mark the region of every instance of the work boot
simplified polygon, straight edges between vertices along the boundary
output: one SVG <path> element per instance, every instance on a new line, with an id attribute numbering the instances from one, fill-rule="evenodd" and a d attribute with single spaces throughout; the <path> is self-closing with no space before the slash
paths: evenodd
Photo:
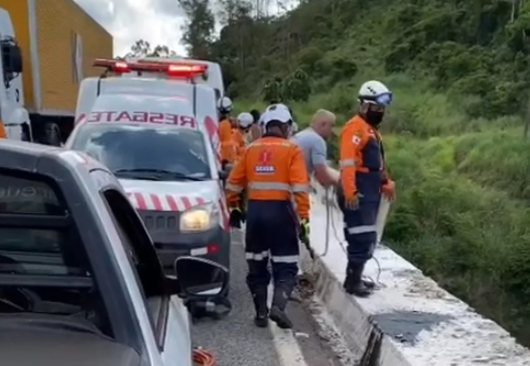
<path id="1" fill-rule="evenodd" d="M 290 296 L 291 291 L 287 290 L 286 286 L 282 285 L 277 285 L 279 286 L 275 286 L 273 300 L 270 312 L 268 317 L 273 321 L 282 329 L 291 329 L 293 325 L 291 321 L 285 312 L 285 309 Z"/>
<path id="2" fill-rule="evenodd" d="M 362 280 L 362 274 L 364 267 L 364 265 L 349 263 L 348 266 L 345 280 L 343 286 L 344 290 L 349 294 L 354 295 L 360 297 L 366 297 L 370 295 L 374 286 L 368 286 L 367 281 Z"/>
<path id="3" fill-rule="evenodd" d="M 263 328 L 267 327 L 268 323 L 268 316 L 269 310 L 267 306 L 267 296 L 268 294 L 267 287 L 259 287 L 252 293 L 256 314 L 254 320 L 254 324 L 258 327 Z"/>
<path id="4" fill-rule="evenodd" d="M 364 286 L 371 290 L 374 290 L 376 287 L 376 283 L 370 278 L 362 278 L 362 283 L 363 281 Z"/>

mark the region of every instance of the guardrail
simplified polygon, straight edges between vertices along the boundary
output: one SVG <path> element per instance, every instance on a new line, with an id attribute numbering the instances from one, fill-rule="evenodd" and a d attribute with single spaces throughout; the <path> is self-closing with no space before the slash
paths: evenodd
<path id="1" fill-rule="evenodd" d="M 343 233 L 342 215 L 331 192 L 312 181 L 311 243 L 318 257 L 312 262 L 307 252 L 303 253 L 302 265 L 304 272 L 313 274 L 315 282 L 315 294 L 324 305 L 337 330 L 346 341 L 352 358 L 347 364 L 359 366 L 455 366 L 497 365 L 516 366 L 530 365 L 530 351 L 517 343 L 507 332 L 494 322 L 481 316 L 466 304 L 438 286 L 433 280 L 427 277 L 418 269 L 384 245 L 378 244 L 372 261 L 367 264 L 365 272 L 378 283 L 379 287 L 371 297 L 362 299 L 347 295 L 342 288 L 347 263 Z M 390 205 L 387 201 L 382 201 L 378 218 L 378 238 L 380 243 Z M 332 174 L 338 174 L 337 170 L 331 169 Z"/>

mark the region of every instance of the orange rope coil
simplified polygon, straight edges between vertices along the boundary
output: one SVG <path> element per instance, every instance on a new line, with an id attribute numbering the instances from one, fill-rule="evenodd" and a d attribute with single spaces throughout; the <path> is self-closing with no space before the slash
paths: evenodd
<path id="1" fill-rule="evenodd" d="M 193 359 L 194 363 L 198 366 L 215 366 L 216 364 L 215 360 L 213 356 L 210 351 L 202 349 L 203 348 L 195 348 L 193 351 Z"/>

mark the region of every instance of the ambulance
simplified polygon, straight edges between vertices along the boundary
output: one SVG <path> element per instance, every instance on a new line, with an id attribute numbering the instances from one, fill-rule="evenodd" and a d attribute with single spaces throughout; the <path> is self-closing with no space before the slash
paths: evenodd
<path id="1" fill-rule="evenodd" d="M 105 68 L 102 76 L 85 79 L 80 86 L 76 115 L 76 125 L 65 145 L 66 148 L 84 152 L 103 163 L 117 176 L 140 215 L 154 242 L 161 261 L 166 270 L 172 270 L 176 258 L 186 255 L 208 258 L 229 268 L 230 254 L 230 237 L 229 218 L 222 184 L 225 174 L 221 169 L 217 152 L 218 148 L 216 94 L 212 87 L 194 81 L 198 78 L 207 78 L 208 66 L 177 61 L 173 63 L 98 59 L 93 65 Z"/>

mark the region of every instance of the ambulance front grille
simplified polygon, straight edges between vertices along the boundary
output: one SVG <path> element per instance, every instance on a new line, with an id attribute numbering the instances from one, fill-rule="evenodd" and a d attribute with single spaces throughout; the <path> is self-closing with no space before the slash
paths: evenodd
<path id="1" fill-rule="evenodd" d="M 179 230 L 179 217 L 178 213 L 172 212 L 163 212 L 143 211 L 139 211 L 140 215 L 145 225 L 149 232 L 164 231 L 172 231 L 174 232 Z"/>

